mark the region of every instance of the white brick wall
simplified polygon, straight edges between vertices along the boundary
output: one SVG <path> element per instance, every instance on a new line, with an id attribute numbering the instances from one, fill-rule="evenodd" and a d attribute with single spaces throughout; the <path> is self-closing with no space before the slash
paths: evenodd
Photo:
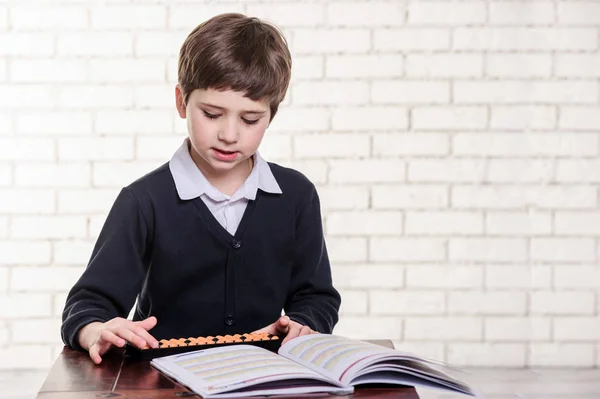
<path id="1" fill-rule="evenodd" d="M 475 0 L 456 2 L 434 0 L 289 2 L 270 0 L 212 2 L 183 0 L 87 2 L 66 0 L 57 3 L 5 0 L 0 3 L 0 368 L 49 368 L 60 348 L 59 322 L 67 291 L 83 270 L 106 215 L 121 187 L 166 161 L 185 136 L 185 123 L 173 109 L 179 47 L 189 32 L 203 20 L 221 12 L 243 12 L 274 21 L 283 28 L 294 56 L 291 88 L 260 149 L 263 157 L 303 171 L 318 186 L 334 280 L 344 299 L 336 332 L 356 338 L 389 338 L 402 349 L 463 366 L 600 366 L 600 49 L 600 4 L 592 1 Z"/>

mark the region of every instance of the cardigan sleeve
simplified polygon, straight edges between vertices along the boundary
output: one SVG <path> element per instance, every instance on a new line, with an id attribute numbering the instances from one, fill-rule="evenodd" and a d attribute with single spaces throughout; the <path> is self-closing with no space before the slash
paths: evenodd
<path id="1" fill-rule="evenodd" d="M 297 215 L 296 230 L 296 245 L 294 251 L 294 260 L 290 288 L 287 297 L 285 312 L 291 319 L 321 333 L 331 333 L 339 318 L 338 313 L 341 302 L 341 297 L 337 290 L 333 287 L 330 263 L 324 238 L 319 198 L 315 187 L 311 183 L 311 188 L 308 198 L 300 207 Z"/>
<path id="2" fill-rule="evenodd" d="M 138 202 L 130 188 L 123 188 L 117 197 L 108 215 L 92 252 L 91 257 L 85 270 L 68 294 L 62 315 L 61 336 L 64 343 L 71 348 L 82 350 L 77 335 L 81 328 L 94 321 L 105 322 L 116 317 L 127 317 L 134 303 L 141 286 L 148 267 L 147 251 L 151 228 L 149 227 Z"/>

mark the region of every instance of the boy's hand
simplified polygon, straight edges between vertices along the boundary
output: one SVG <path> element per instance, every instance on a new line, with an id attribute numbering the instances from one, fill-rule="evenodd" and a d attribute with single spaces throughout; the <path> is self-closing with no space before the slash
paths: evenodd
<path id="1" fill-rule="evenodd" d="M 288 316 L 281 316 L 276 322 L 269 325 L 259 330 L 253 331 L 256 333 L 262 332 L 266 332 L 275 335 L 286 335 L 285 339 L 282 341 L 282 345 L 290 340 L 299 336 L 313 334 L 318 334 L 318 332 L 313 331 L 310 327 L 302 325 L 294 321 L 290 320 Z"/>
<path id="2" fill-rule="evenodd" d="M 83 348 L 88 350 L 90 358 L 98 365 L 102 360 L 101 356 L 107 352 L 112 346 L 123 347 L 128 342 L 140 348 L 145 347 L 147 343 L 152 348 L 158 348 L 158 341 L 147 332 L 154 327 L 157 323 L 156 317 L 152 316 L 140 321 L 133 321 L 118 317 L 104 323 L 96 322 L 91 323 L 82 328 L 79 334 L 79 340 L 80 344 Z"/>

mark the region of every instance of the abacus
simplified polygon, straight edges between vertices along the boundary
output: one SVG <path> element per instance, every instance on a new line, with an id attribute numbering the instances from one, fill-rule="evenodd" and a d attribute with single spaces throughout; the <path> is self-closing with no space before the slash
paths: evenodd
<path id="1" fill-rule="evenodd" d="M 130 357 L 141 360 L 149 360 L 154 358 L 187 352 L 197 350 L 223 346 L 245 344 L 259 346 L 276 353 L 281 344 L 279 337 L 275 335 L 267 333 L 244 333 L 246 334 L 206 336 L 172 339 L 163 339 L 159 340 L 159 348 L 152 348 L 147 345 L 143 348 L 136 347 L 128 343 L 126 348 L 126 352 Z"/>

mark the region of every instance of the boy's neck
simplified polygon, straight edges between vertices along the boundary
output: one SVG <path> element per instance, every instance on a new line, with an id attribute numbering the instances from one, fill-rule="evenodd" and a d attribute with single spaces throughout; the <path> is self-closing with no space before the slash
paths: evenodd
<path id="1" fill-rule="evenodd" d="M 188 147 L 189 152 L 194 162 L 201 172 L 209 182 L 213 186 L 222 193 L 229 196 L 232 196 L 246 180 L 252 171 L 254 164 L 253 156 L 250 157 L 243 162 L 237 165 L 232 169 L 223 173 L 217 173 L 194 151 Z"/>

